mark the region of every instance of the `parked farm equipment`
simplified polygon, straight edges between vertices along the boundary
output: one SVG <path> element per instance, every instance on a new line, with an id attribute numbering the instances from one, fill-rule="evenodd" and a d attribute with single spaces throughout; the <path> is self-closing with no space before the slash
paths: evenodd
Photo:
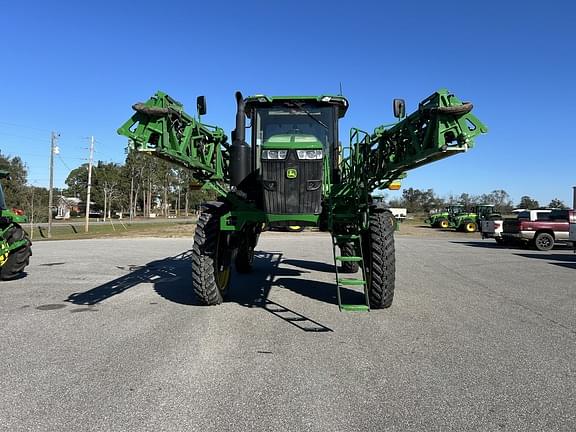
<path id="1" fill-rule="evenodd" d="M 200 116 L 206 113 L 205 97 L 197 98 L 197 118 L 187 114 L 180 103 L 160 91 L 146 102 L 133 105 L 135 114 L 117 131 L 130 139 L 132 148 L 167 160 L 190 169 L 197 182 L 216 191 L 220 197 L 219 201 L 206 203 L 197 224 L 192 255 L 192 288 L 202 303 L 212 305 L 221 303 L 230 285 L 232 264 L 240 274 L 250 271 L 262 226 L 314 226 L 331 233 L 334 257 L 337 299 L 340 310 L 368 310 L 388 307 L 392 304 L 395 284 L 394 217 L 383 205 L 373 202 L 372 191 L 396 186 L 406 171 L 466 151 L 473 146 L 475 137 L 488 130 L 471 112 L 472 104 L 464 103 L 446 90 L 440 90 L 421 102 L 415 112 L 406 117 L 404 100 L 394 99 L 394 114 L 399 121 L 391 126 L 379 126 L 371 134 L 356 128 L 350 131 L 349 145 L 343 151 L 338 134 L 338 122 L 346 113 L 349 104 L 345 97 L 332 95 L 275 97 L 257 95 L 245 98 L 237 91 L 236 125 L 230 145 L 222 128 L 201 123 Z M 341 287 L 363 288 L 364 303 L 349 304 L 342 298 Z M 340 273 L 361 271 L 362 277 L 344 278 Z M 251 140 L 245 140 L 246 118 L 250 119 Z"/>
<path id="2" fill-rule="evenodd" d="M 29 263 L 29 258 L 32 254 L 31 249 L 31 242 L 21 224 L 26 223 L 28 220 L 21 210 L 15 208 L 9 209 L 6 204 L 3 189 L 0 182 L 0 280 L 6 280 L 13 279 L 21 275 L 25 268 Z M 9 178 L 9 173 L 0 169 L 0 180 Z"/>

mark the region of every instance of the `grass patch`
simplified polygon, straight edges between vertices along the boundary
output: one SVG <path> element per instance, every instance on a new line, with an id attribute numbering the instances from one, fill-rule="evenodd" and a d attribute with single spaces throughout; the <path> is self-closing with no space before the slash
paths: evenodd
<path id="1" fill-rule="evenodd" d="M 48 239 L 47 225 L 35 226 L 32 236 L 33 241 L 88 239 L 99 238 L 130 237 L 192 237 L 195 229 L 195 219 L 184 221 L 161 221 L 129 223 L 122 223 L 115 221 L 112 223 L 94 223 L 90 225 L 88 233 L 84 232 L 84 225 L 80 225 L 61 223 L 54 223 L 52 226 L 52 238 Z M 25 230 L 30 231 L 30 227 L 25 225 Z"/>

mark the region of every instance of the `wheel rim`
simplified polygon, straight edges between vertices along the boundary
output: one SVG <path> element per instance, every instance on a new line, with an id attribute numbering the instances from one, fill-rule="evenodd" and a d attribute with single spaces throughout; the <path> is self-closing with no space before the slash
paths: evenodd
<path id="1" fill-rule="evenodd" d="M 444 220 L 445 221 L 441 221 L 440 226 L 443 228 L 447 228 L 448 226 L 448 222 Z"/>
<path id="2" fill-rule="evenodd" d="M 222 267 L 222 269 L 217 272 L 216 277 L 216 281 L 219 288 L 220 289 L 221 289 L 227 286 L 230 276 L 230 267 L 226 268 Z"/>
<path id="3" fill-rule="evenodd" d="M 225 261 L 225 257 L 222 251 L 225 250 L 225 236 L 224 238 L 220 232 L 218 235 L 217 250 L 216 254 L 217 254 L 215 261 L 216 265 L 215 272 L 215 280 L 218 287 L 220 291 L 225 290 L 228 284 L 230 277 L 230 264 L 226 265 Z"/>
<path id="4" fill-rule="evenodd" d="M 542 236 L 538 238 L 538 245 L 543 248 L 549 248 L 551 243 L 550 239 L 549 238 L 545 236 Z"/>
<path id="5" fill-rule="evenodd" d="M 295 226 L 289 226 L 289 229 L 293 231 L 297 231 L 301 229 L 301 226 L 293 225 Z"/>
<path id="6" fill-rule="evenodd" d="M 476 228 L 474 224 L 472 223 L 468 223 L 466 226 L 467 233 L 468 232 L 474 232 Z"/>

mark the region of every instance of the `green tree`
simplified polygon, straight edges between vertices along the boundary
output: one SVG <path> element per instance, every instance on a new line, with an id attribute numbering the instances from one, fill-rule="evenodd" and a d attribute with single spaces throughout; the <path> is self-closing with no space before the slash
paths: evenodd
<path id="1" fill-rule="evenodd" d="M 433 189 L 423 190 L 408 188 L 403 191 L 402 200 L 403 205 L 409 213 L 426 211 L 427 212 L 434 208 L 443 207 L 443 200 L 435 195 Z"/>
<path id="2" fill-rule="evenodd" d="M 568 208 L 564 202 L 557 198 L 553 198 L 548 205 L 548 207 L 553 208 L 566 209 Z"/>
<path id="3" fill-rule="evenodd" d="M 539 207 L 540 207 L 539 202 L 536 200 L 528 196 L 522 196 L 518 205 L 519 208 L 530 209 L 535 209 Z"/>
<path id="4" fill-rule="evenodd" d="M 513 203 L 511 198 L 509 194 L 504 190 L 500 189 L 501 190 L 495 190 L 487 194 L 484 194 L 479 197 L 478 204 L 491 204 L 495 206 L 494 210 L 499 213 L 505 214 L 511 212 L 513 208 Z"/>

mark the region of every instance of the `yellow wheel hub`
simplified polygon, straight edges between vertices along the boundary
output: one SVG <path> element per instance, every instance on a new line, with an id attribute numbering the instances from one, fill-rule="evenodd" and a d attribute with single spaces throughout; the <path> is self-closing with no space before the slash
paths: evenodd
<path id="1" fill-rule="evenodd" d="M 216 282 L 218 287 L 221 288 L 227 286 L 230 276 L 230 268 L 228 267 L 229 268 L 225 268 L 222 270 L 217 272 L 216 277 Z"/>
<path id="2" fill-rule="evenodd" d="M 476 229 L 476 228 L 475 224 L 471 223 L 467 223 L 465 229 L 466 227 L 466 231 L 470 233 L 475 231 Z"/>
<path id="3" fill-rule="evenodd" d="M 6 241 L 2 240 L 0 243 L 0 267 L 4 265 L 8 259 L 9 253 L 8 251 L 9 247 L 8 243 Z"/>
<path id="4" fill-rule="evenodd" d="M 448 228 L 449 225 L 448 221 L 444 220 L 440 223 L 441 228 Z"/>

